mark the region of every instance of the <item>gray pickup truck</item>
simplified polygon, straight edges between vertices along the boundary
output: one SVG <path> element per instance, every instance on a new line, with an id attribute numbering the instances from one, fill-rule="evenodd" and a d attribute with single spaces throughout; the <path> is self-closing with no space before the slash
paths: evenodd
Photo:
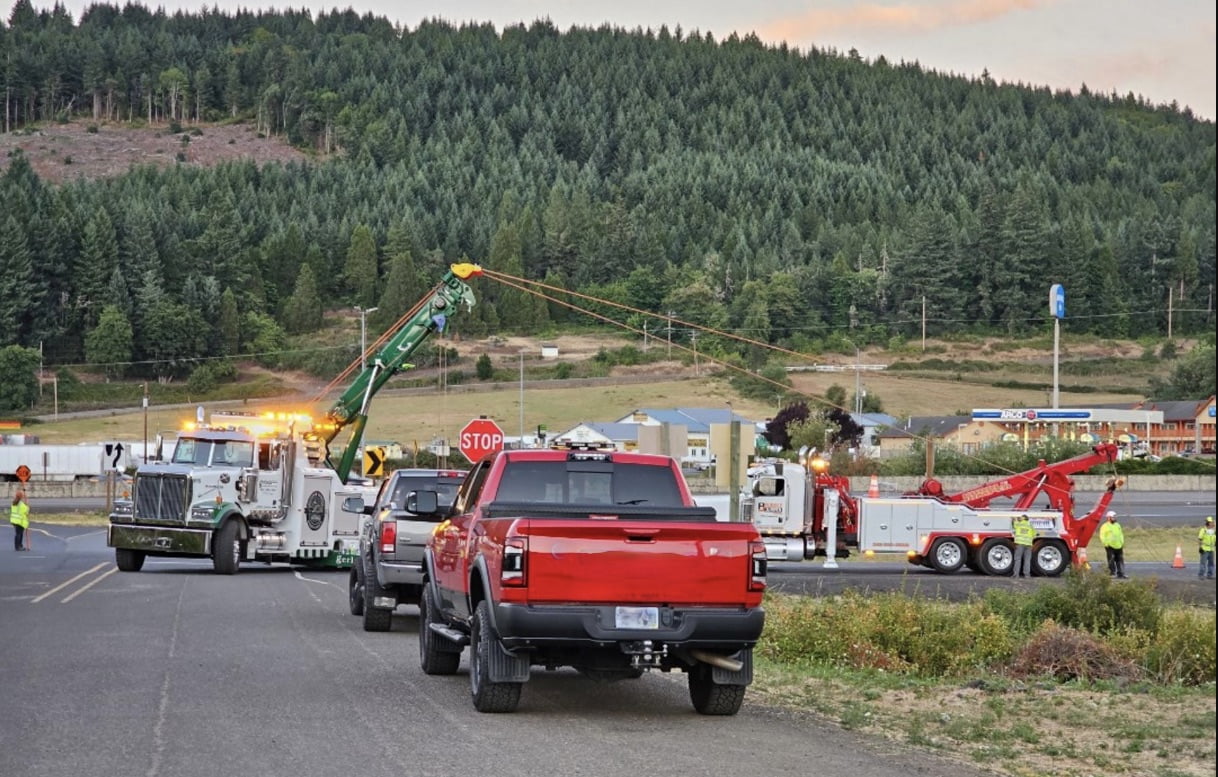
<path id="1" fill-rule="evenodd" d="M 364 631 L 388 631 L 391 627 L 393 612 L 399 604 L 418 604 L 423 579 L 422 562 L 425 548 L 434 528 L 451 506 L 466 473 L 458 470 L 422 469 L 400 469 L 391 473 L 382 483 L 374 502 L 364 507 L 365 518 L 360 533 L 359 558 L 352 566 L 349 578 L 349 607 L 352 614 L 362 616 Z M 416 513 L 407 508 L 419 509 L 412 497 L 417 492 L 435 492 L 435 510 Z"/>

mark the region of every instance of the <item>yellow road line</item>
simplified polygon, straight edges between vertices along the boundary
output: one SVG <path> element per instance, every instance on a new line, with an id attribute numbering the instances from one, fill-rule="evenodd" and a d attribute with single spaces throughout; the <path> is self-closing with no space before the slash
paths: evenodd
<path id="1" fill-rule="evenodd" d="M 81 573 L 56 587 L 33 599 L 30 603 L 35 604 L 59 591 L 86 576 L 96 572 L 109 564 L 111 562 L 103 562 L 90 569 Z"/>
<path id="2" fill-rule="evenodd" d="M 72 594 L 61 600 L 61 603 L 67 603 L 101 581 L 118 571 L 117 567 L 112 567 L 111 569 L 88 583 Z"/>

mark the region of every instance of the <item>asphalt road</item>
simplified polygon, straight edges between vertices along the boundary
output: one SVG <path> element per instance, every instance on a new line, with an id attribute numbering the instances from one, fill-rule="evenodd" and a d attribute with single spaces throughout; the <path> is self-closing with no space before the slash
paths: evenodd
<path id="1" fill-rule="evenodd" d="M 141 573 L 118 573 L 100 528 L 38 527 L 31 553 L 0 546 L 0 674 L 4 688 L 0 710 L 0 774 L 30 777 L 125 774 L 162 777 L 357 775 L 371 777 L 588 775 L 594 777 L 685 777 L 706 774 L 799 775 L 821 773 L 852 777 L 981 777 L 982 771 L 847 732 L 808 716 L 749 704 L 734 718 L 701 717 L 691 710 L 683 675 L 654 675 L 610 685 L 596 684 L 568 670 L 534 672 L 515 715 L 484 715 L 472 710 L 465 665 L 454 677 L 427 677 L 418 669 L 416 619 L 399 617 L 391 633 L 365 633 L 346 607 L 346 573 L 295 570 L 284 565 L 243 567 L 237 576 L 214 576 L 207 562 L 150 559 Z"/>

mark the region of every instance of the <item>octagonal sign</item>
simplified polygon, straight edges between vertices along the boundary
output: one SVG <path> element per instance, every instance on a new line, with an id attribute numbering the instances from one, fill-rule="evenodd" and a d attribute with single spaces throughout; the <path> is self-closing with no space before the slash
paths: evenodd
<path id="1" fill-rule="evenodd" d="M 504 446 L 504 437 L 502 429 L 492 420 L 487 418 L 478 418 L 472 420 L 460 431 L 458 448 L 461 452 L 471 463 L 476 462 L 488 454 L 501 450 Z"/>

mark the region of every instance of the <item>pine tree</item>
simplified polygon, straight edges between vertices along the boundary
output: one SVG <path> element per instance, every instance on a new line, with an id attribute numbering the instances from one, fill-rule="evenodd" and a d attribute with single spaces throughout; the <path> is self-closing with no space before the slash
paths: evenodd
<path id="1" fill-rule="evenodd" d="M 376 290 L 379 278 L 377 264 L 377 249 L 371 230 L 368 226 L 362 224 L 355 227 L 352 233 L 343 271 L 344 284 L 352 299 L 354 304 L 360 307 L 372 307 L 376 299 Z"/>
<path id="2" fill-rule="evenodd" d="M 283 327 L 289 334 L 298 334 L 316 331 L 321 326 L 324 309 L 317 291 L 317 285 L 310 267 L 305 265 L 298 276 L 293 293 L 287 300 L 283 315 Z"/>

